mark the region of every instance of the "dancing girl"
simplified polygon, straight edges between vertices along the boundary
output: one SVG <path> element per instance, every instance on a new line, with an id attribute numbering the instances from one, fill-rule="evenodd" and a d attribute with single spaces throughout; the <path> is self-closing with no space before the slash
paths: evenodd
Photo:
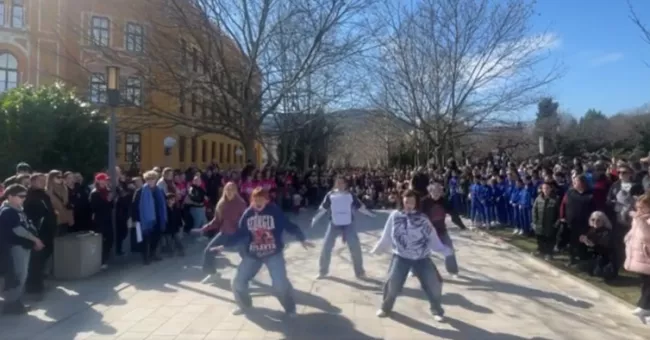
<path id="1" fill-rule="evenodd" d="M 376 216 L 366 209 L 360 200 L 354 195 L 347 190 L 347 182 L 341 177 L 337 177 L 334 184 L 334 188 L 326 195 L 317 213 L 311 221 L 312 228 L 318 220 L 329 211 L 330 215 L 330 221 L 325 236 L 324 241 L 319 260 L 319 272 L 317 279 L 325 278 L 328 274 L 331 258 L 332 250 L 334 246 L 337 235 L 341 233 L 343 242 L 347 244 L 350 251 L 352 261 L 355 274 L 358 277 L 365 277 L 365 272 L 363 266 L 362 252 L 359 238 L 353 222 L 354 209 L 370 217 Z"/>
<path id="2" fill-rule="evenodd" d="M 443 321 L 444 311 L 441 304 L 442 281 L 437 269 L 430 257 L 432 251 L 439 252 L 447 256 L 453 255 L 453 250 L 442 243 L 428 217 L 417 210 L 418 206 L 417 193 L 409 189 L 402 196 L 403 209 L 395 211 L 389 216 L 380 239 L 372 251 L 374 253 L 387 250 L 392 251 L 393 256 L 388 271 L 388 278 L 383 289 L 383 300 L 381 306 L 376 315 L 380 317 L 386 317 L 391 313 L 396 299 L 402 290 L 408 275 L 409 271 L 413 270 L 430 302 L 430 309 L 436 321 Z"/>
<path id="3" fill-rule="evenodd" d="M 284 244 L 281 236 L 285 230 L 300 240 L 304 248 L 314 247 L 311 243 L 307 241 L 301 229 L 287 218 L 279 207 L 269 201 L 269 192 L 259 187 L 252 191 L 250 198 L 251 206 L 245 210 L 239 222 L 238 229 L 232 234 L 224 235 L 213 243 L 214 251 L 221 251 L 224 246 L 232 246 L 243 243 L 242 260 L 239 264 L 232 282 L 233 295 L 238 306 L 232 313 L 238 315 L 245 313 L 252 307 L 252 300 L 249 290 L 249 283 L 257 274 L 264 264 L 268 269 L 276 295 L 288 316 L 294 316 L 296 312 L 296 305 L 293 296 L 294 292 L 293 287 L 287 277 L 286 264 L 283 254 Z"/>

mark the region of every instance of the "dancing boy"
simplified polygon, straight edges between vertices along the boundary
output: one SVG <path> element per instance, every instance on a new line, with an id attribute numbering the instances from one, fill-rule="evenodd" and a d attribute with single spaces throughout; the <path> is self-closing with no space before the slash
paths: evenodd
<path id="1" fill-rule="evenodd" d="M 327 229 L 324 242 L 319 261 L 319 272 L 317 279 L 325 278 L 328 273 L 331 259 L 331 255 L 337 235 L 341 232 L 343 242 L 348 244 L 352 260 L 354 270 L 356 277 L 362 277 L 366 275 L 363 266 L 362 252 L 359 237 L 353 223 L 353 212 L 356 210 L 370 217 L 376 216 L 365 208 L 365 207 L 357 197 L 348 191 L 346 181 L 341 177 L 337 177 L 335 181 L 333 190 L 327 193 L 320 207 L 319 211 L 311 221 L 312 228 L 318 219 L 330 211 L 330 222 Z"/>
<path id="2" fill-rule="evenodd" d="M 223 238 L 214 243 L 215 247 L 213 250 L 220 250 L 223 246 L 231 246 L 243 241 L 245 247 L 242 252 L 242 258 L 232 282 L 233 293 L 238 307 L 232 314 L 238 315 L 246 312 L 253 305 L 249 290 L 249 283 L 257 274 L 264 264 L 267 268 L 272 280 L 272 284 L 277 297 L 288 316 L 296 315 L 296 306 L 293 295 L 293 288 L 287 277 L 286 265 L 283 253 L 284 244 L 281 236 L 285 230 L 300 240 L 305 249 L 313 246 L 307 241 L 301 229 L 290 221 L 277 205 L 269 203 L 269 193 L 259 186 L 251 192 L 251 206 L 246 209 L 239 222 L 239 226 L 236 232 L 230 235 L 222 234 Z"/>

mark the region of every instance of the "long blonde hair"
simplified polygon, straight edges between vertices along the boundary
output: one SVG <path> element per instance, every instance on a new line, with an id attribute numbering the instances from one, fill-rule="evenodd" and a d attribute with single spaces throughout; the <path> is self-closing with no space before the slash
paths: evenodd
<path id="1" fill-rule="evenodd" d="M 231 200 L 238 200 L 245 204 L 245 202 L 239 193 L 236 183 L 232 181 L 228 181 L 230 182 L 226 183 L 223 189 L 222 194 L 216 205 L 215 210 L 215 216 L 220 218 L 222 216 L 225 205 L 227 202 L 231 201 L 227 196 L 226 192 L 230 188 L 234 187 L 235 196 Z"/>

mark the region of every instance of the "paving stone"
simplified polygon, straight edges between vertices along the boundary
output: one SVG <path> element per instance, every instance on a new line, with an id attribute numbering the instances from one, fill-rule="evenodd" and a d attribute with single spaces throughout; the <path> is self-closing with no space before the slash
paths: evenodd
<path id="1" fill-rule="evenodd" d="M 401 295 L 397 300 L 392 317 L 380 319 L 374 315 L 380 304 L 382 283 L 391 255 L 364 255 L 364 265 L 370 280 L 362 281 L 354 276 L 347 247 L 338 240 L 333 252 L 329 278 L 317 280 L 319 248 L 306 250 L 290 242 L 285 252 L 289 277 L 295 287 L 298 315 L 288 320 L 274 296 L 268 271 L 263 268 L 251 286 L 254 309 L 248 316 L 232 316 L 231 312 L 235 306 L 229 285 L 235 269 L 226 266 L 213 284 L 201 284 L 201 243 L 189 246 L 186 258 L 171 258 L 144 268 L 138 263 L 121 268 L 116 266 L 85 281 L 56 283 L 55 287 L 28 317 L 0 317 L 0 340 L 30 340 L 111 339 L 128 340 L 217 339 L 222 340 L 245 339 L 331 340 L 414 339 L 538 340 L 619 339 L 622 333 L 629 340 L 647 340 L 650 328 L 642 326 L 630 313 L 628 307 L 600 299 L 598 292 L 550 275 L 528 265 L 518 253 L 509 252 L 476 234 L 451 229 L 461 270 L 460 280 L 451 280 L 440 257 L 434 259 L 445 281 L 442 299 L 447 321 L 439 323 L 433 319 L 417 279 L 409 278 Z M 378 239 L 384 221 L 361 216 L 356 219 L 364 252 L 368 251 Z M 320 245 L 324 225 L 308 230 L 308 236 Z M 238 255 L 229 251 L 218 259 L 219 263 L 238 264 Z M 311 216 L 303 214 L 295 221 L 300 225 L 307 225 Z"/>

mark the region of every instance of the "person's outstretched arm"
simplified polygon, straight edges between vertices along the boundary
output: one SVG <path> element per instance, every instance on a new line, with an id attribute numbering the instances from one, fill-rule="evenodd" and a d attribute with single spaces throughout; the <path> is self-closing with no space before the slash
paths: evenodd
<path id="1" fill-rule="evenodd" d="M 379 240 L 376 244 L 371 251 L 371 253 L 376 253 L 386 251 L 392 249 L 392 244 L 391 233 L 394 221 L 394 217 L 397 213 L 397 211 L 393 211 L 395 212 L 391 213 L 386 221 L 382 234 Z"/>

